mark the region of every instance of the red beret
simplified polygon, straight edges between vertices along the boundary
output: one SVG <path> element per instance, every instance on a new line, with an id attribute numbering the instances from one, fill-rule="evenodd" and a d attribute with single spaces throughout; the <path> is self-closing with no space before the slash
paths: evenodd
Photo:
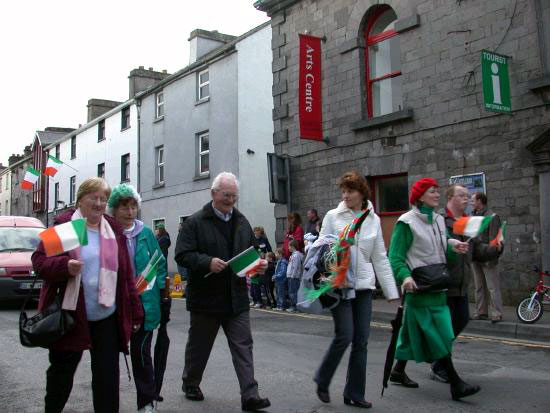
<path id="1" fill-rule="evenodd" d="M 439 187 L 439 186 L 436 180 L 432 178 L 423 178 L 416 182 L 413 186 L 411 190 L 410 200 L 410 204 L 414 205 L 417 200 L 431 187 Z"/>

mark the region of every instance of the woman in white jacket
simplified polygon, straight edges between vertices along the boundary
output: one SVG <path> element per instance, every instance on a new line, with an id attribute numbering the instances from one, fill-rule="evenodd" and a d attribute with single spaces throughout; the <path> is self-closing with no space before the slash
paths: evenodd
<path id="1" fill-rule="evenodd" d="M 339 179 L 342 199 L 338 207 L 329 211 L 324 218 L 320 233 L 321 237 L 330 234 L 338 236 L 342 231 L 361 211 L 370 210 L 357 235 L 355 244 L 351 246 L 351 272 L 354 278 L 354 298 L 342 298 L 337 306 L 331 309 L 335 327 L 335 336 L 314 378 L 317 385 L 317 394 L 320 400 L 326 403 L 331 402 L 328 389 L 332 378 L 343 355 L 350 343 L 352 345 L 348 367 L 344 396 L 344 404 L 365 408 L 369 408 L 373 405 L 365 399 L 366 369 L 367 361 L 367 346 L 370 328 L 372 305 L 372 293 L 375 288 L 375 282 L 377 278 L 386 298 L 391 301 L 399 299 L 399 295 L 385 249 L 379 218 L 373 211 L 373 207 L 368 198 L 370 192 L 366 179 L 356 172 L 347 172 Z"/>

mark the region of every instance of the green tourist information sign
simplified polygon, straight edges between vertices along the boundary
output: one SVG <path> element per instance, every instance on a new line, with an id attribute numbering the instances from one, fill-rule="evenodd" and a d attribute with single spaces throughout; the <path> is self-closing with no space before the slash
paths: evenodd
<path id="1" fill-rule="evenodd" d="M 508 69 L 508 57 L 491 52 L 486 50 L 482 50 L 481 55 L 482 74 L 483 92 L 484 106 L 487 111 L 506 113 L 511 113 L 511 107 L 510 84 Z"/>

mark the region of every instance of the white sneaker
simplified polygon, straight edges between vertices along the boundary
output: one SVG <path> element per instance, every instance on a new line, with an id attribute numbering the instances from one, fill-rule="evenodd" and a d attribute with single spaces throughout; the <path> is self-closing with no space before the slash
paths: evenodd
<path id="1" fill-rule="evenodd" d="M 156 411 L 156 409 L 152 406 L 154 405 L 149 404 L 138 410 L 138 413 L 155 413 Z"/>

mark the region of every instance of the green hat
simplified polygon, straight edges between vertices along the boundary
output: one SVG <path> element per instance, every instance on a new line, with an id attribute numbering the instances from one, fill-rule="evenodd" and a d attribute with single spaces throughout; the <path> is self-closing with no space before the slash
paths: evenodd
<path id="1" fill-rule="evenodd" d="M 161 223 L 159 223 L 154 227 L 157 229 L 165 229 L 165 224 Z"/>
<path id="2" fill-rule="evenodd" d="M 111 194 L 108 201 L 108 206 L 111 213 L 117 208 L 121 201 L 121 200 L 130 198 L 136 201 L 139 209 L 141 206 L 141 198 L 139 194 L 133 186 L 128 184 L 120 184 L 115 186 L 112 190 Z"/>

